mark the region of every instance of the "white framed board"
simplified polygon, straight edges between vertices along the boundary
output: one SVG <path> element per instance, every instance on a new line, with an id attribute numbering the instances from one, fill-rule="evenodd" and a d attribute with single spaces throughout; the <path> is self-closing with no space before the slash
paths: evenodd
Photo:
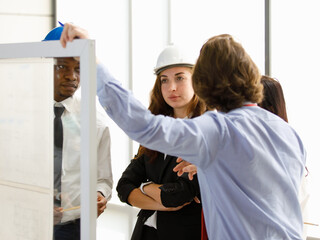
<path id="1" fill-rule="evenodd" d="M 91 161 L 96 158 L 96 127 L 95 123 L 96 75 L 95 40 L 78 40 L 68 44 L 63 49 L 59 41 L 52 41 L 29 43 L 0 44 L 0 193 L 0 208 L 1 212 L 0 223 L 0 239 L 31 239 L 52 240 L 53 213 L 53 113 L 52 109 L 53 97 L 53 70 L 54 58 L 61 57 L 80 57 L 81 99 L 81 162 L 80 166 L 81 180 L 81 239 L 88 240 L 96 239 L 96 161 Z"/>

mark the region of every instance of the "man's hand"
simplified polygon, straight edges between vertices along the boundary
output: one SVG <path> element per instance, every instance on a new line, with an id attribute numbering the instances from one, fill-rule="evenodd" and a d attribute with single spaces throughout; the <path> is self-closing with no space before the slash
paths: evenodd
<path id="1" fill-rule="evenodd" d="M 176 162 L 180 163 L 173 168 L 174 173 L 175 172 L 177 172 L 177 175 L 180 176 L 185 172 L 188 172 L 188 176 L 190 180 L 193 180 L 193 176 L 197 173 L 197 167 L 194 165 L 180 158 L 179 157 L 176 161 Z"/>
<path id="2" fill-rule="evenodd" d="M 80 39 L 88 39 L 89 37 L 89 35 L 87 31 L 86 30 L 79 27 L 70 23 L 66 23 L 65 25 L 64 23 L 63 31 L 61 35 L 60 40 L 61 43 L 64 48 L 66 47 L 67 42 L 71 42 L 75 39 L 79 38 Z"/>
<path id="3" fill-rule="evenodd" d="M 62 209 L 63 208 L 59 207 L 54 206 L 54 225 L 58 224 L 58 222 L 59 224 L 61 220 L 63 215 L 62 211 L 61 213 Z"/>
<path id="4" fill-rule="evenodd" d="M 98 217 L 103 213 L 106 208 L 107 200 L 100 192 L 97 192 L 97 215 Z"/>

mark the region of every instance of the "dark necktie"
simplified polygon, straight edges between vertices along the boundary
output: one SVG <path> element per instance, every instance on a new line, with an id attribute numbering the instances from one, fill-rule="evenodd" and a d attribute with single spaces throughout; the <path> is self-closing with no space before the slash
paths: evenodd
<path id="1" fill-rule="evenodd" d="M 56 147 L 61 148 L 62 148 L 63 138 L 63 129 L 62 125 L 61 116 L 64 111 L 65 108 L 63 107 L 56 107 L 55 105 L 54 110 L 55 117 L 54 120 L 54 143 Z"/>
<path id="2" fill-rule="evenodd" d="M 56 107 L 55 105 L 54 110 L 55 117 L 54 120 L 54 189 L 58 192 L 56 193 L 61 193 L 61 178 L 62 160 L 62 156 L 63 136 L 63 128 L 61 118 L 62 113 L 63 113 L 65 108 L 63 107 Z M 55 204 L 56 206 L 60 206 L 60 201 L 56 199 L 55 200 Z"/>

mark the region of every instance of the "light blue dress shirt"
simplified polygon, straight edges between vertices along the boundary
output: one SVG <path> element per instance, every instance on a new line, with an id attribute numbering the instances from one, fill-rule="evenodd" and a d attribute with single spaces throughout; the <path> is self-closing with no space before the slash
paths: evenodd
<path id="1" fill-rule="evenodd" d="M 149 148 L 172 155 L 181 157 L 185 160 L 195 164 L 198 168 L 198 176 L 208 236 L 210 240 L 287 239 L 302 239 L 303 221 L 298 199 L 298 193 L 305 164 L 306 154 L 302 141 L 294 130 L 285 121 L 273 114 L 257 106 L 244 107 L 233 110 L 228 113 L 210 111 L 196 118 L 190 119 L 176 119 L 159 115 L 153 115 L 137 100 L 133 97 L 132 93 L 122 88 L 120 83 L 111 76 L 107 69 L 99 64 L 98 69 L 98 94 L 100 102 L 109 115 L 130 138 Z"/>

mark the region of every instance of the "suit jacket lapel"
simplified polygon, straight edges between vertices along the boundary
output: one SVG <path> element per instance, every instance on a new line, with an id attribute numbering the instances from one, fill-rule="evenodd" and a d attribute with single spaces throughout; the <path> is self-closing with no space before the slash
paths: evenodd
<path id="1" fill-rule="evenodd" d="M 160 182 L 162 182 L 162 180 L 164 176 L 163 176 L 166 171 L 167 168 L 169 164 L 173 157 L 169 155 L 166 155 L 166 157 L 163 161 L 160 175 Z M 163 160 L 164 154 L 161 155 L 161 156 Z M 161 161 L 160 158 L 159 160 Z"/>

